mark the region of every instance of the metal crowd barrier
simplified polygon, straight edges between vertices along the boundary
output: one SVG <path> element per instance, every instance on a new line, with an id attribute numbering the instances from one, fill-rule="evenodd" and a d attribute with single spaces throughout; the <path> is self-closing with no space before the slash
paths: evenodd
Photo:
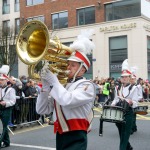
<path id="1" fill-rule="evenodd" d="M 13 107 L 12 113 L 10 121 L 10 124 L 8 126 L 8 130 L 13 134 L 14 134 L 12 130 L 13 129 L 19 127 L 28 126 L 33 123 L 34 123 L 38 122 L 37 123 L 44 127 L 40 121 L 40 119 L 39 121 L 40 115 L 36 113 L 36 105 L 37 97 L 24 97 L 26 98 L 21 98 L 16 100 L 16 104 Z"/>

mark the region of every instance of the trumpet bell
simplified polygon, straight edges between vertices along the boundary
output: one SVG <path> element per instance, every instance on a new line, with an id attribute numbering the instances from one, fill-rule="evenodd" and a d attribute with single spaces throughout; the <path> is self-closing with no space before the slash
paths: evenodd
<path id="1" fill-rule="evenodd" d="M 16 47 L 17 53 L 22 62 L 28 65 L 36 64 L 39 61 L 44 57 L 47 52 L 48 47 L 49 43 L 49 35 L 47 27 L 42 23 L 39 21 L 32 21 L 27 23 L 26 23 L 18 34 Z"/>
<path id="2" fill-rule="evenodd" d="M 49 36 L 49 32 L 45 24 L 44 24 L 40 21 L 34 20 L 25 24 L 20 31 L 17 38 L 16 45 L 16 50 L 19 57 L 21 61 L 29 66 L 28 69 L 28 73 L 30 78 L 40 79 L 38 78 L 40 78 L 39 74 L 35 73 L 35 66 L 41 61 L 49 61 L 50 66 L 49 67 L 52 72 L 58 74 L 58 78 L 63 85 L 67 80 L 67 70 L 66 72 L 67 66 L 67 62 L 66 58 L 67 58 L 72 54 L 72 50 L 68 47 L 62 44 L 57 40 L 51 40 Z"/>

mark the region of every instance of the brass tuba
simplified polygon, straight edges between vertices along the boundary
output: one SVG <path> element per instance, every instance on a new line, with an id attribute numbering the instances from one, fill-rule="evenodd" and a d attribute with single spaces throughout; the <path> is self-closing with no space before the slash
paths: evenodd
<path id="1" fill-rule="evenodd" d="M 16 45 L 16 50 L 19 57 L 22 62 L 28 65 L 28 69 L 29 77 L 35 79 L 39 79 L 40 77 L 38 73 L 35 73 L 35 66 L 41 61 L 49 61 L 49 68 L 53 73 L 57 73 L 59 81 L 64 85 L 67 79 L 67 58 L 71 55 L 72 51 L 70 48 L 62 44 L 57 40 L 51 40 L 49 37 L 49 33 L 48 29 L 45 24 L 40 21 L 35 20 L 33 21 L 27 22 L 22 28 L 19 33 L 17 38 Z"/>

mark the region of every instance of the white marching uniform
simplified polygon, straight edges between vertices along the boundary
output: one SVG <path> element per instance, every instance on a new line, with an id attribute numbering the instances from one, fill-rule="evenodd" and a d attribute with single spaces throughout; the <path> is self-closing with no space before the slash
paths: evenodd
<path id="1" fill-rule="evenodd" d="M 115 97 L 112 103 L 112 105 L 116 105 L 119 101 L 119 98 L 126 98 L 124 99 L 128 102 L 129 99 L 132 100 L 133 103 L 132 108 L 133 108 L 137 107 L 139 98 L 138 94 L 138 90 L 137 86 L 133 86 L 131 90 L 129 90 L 129 87 L 132 85 L 129 85 L 125 87 L 121 86 L 121 88 L 117 93 L 117 88 L 115 91 Z"/>
<path id="2" fill-rule="evenodd" d="M 89 126 L 93 116 L 93 110 L 92 112 L 93 103 L 95 99 L 95 88 L 93 83 L 89 81 L 84 79 L 81 79 L 77 81 L 72 83 L 68 83 L 65 88 L 59 83 L 53 85 L 53 86 L 50 91 L 41 92 L 37 99 L 36 109 L 38 114 L 49 114 L 53 109 L 52 102 L 54 99 L 54 107 L 55 107 L 53 115 L 54 119 L 54 133 L 59 132 L 60 134 L 66 132 L 70 131 L 81 130 L 88 131 Z M 51 98 L 48 98 L 50 94 Z"/>
<path id="3" fill-rule="evenodd" d="M 138 94 L 139 98 L 138 99 L 139 101 L 143 99 L 143 90 L 141 85 L 139 84 L 137 85 L 138 89 Z"/>
<path id="4" fill-rule="evenodd" d="M 8 108 L 6 107 L 10 107 L 14 105 L 15 105 L 16 101 L 16 96 L 14 88 L 10 87 L 9 88 L 7 87 L 3 88 L 0 88 L 0 99 L 2 99 L 6 102 L 6 106 L 4 107 Z M 8 88 L 7 90 L 5 89 Z"/>
<path id="5" fill-rule="evenodd" d="M 131 132 L 133 121 L 133 108 L 137 107 L 138 101 L 138 90 L 137 86 L 127 85 L 126 87 L 122 86 L 121 86 L 120 90 L 116 91 L 115 99 L 113 100 L 112 105 L 117 105 L 118 101 L 119 103 L 119 98 L 124 99 L 128 102 L 130 100 L 132 100 L 133 105 L 128 107 L 125 107 L 125 111 L 124 118 L 125 123 L 116 123 L 117 128 L 118 128 L 120 140 L 119 150 L 132 150 L 132 146 L 130 144 L 129 139 Z"/>

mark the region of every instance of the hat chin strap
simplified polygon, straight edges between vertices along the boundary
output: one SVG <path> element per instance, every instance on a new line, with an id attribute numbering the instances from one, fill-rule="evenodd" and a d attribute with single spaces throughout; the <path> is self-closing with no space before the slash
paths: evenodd
<path id="1" fill-rule="evenodd" d="M 77 75 L 81 69 L 83 65 L 83 62 L 81 62 L 80 66 L 74 75 L 73 80 L 70 82 L 74 82 L 76 78 Z"/>

